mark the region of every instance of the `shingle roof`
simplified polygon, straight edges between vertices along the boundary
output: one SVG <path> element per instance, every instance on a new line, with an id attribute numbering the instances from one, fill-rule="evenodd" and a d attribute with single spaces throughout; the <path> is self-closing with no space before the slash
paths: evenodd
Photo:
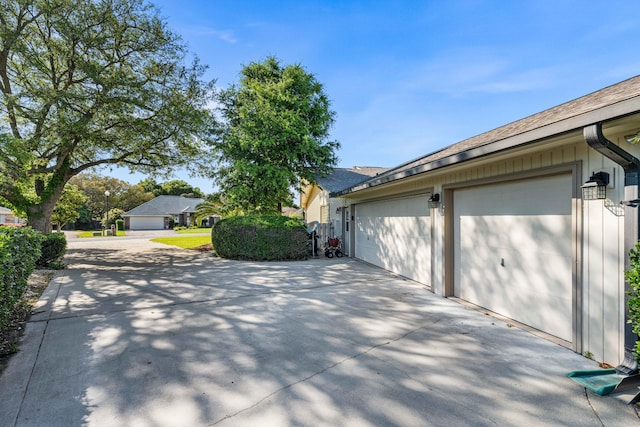
<path id="1" fill-rule="evenodd" d="M 325 177 L 318 178 L 318 184 L 324 189 L 330 192 L 339 191 L 352 186 L 384 172 L 388 170 L 389 168 L 363 166 L 355 166 L 352 168 L 335 168 L 332 174 Z"/>
<path id="2" fill-rule="evenodd" d="M 12 211 L 9 209 L 5 207 L 0 206 L 0 214 L 12 214 Z"/>
<path id="3" fill-rule="evenodd" d="M 204 202 L 204 199 L 198 198 L 190 198 L 179 196 L 161 195 L 125 213 L 124 216 L 160 216 L 184 213 L 194 213 L 197 205 Z"/>
<path id="4" fill-rule="evenodd" d="M 351 191 L 357 191 L 363 184 L 368 187 L 402 178 L 414 172 L 427 170 L 424 166 L 486 146 L 520 136 L 535 131 L 547 128 L 547 131 L 539 133 L 538 137 L 548 136 L 561 131 L 575 130 L 593 123 L 599 116 L 593 113 L 610 107 L 610 118 L 630 113 L 629 109 L 640 111 L 636 105 L 628 106 L 624 102 L 632 101 L 637 103 L 635 98 L 640 97 L 640 75 L 627 80 L 527 117 L 462 141 L 426 155 L 412 160 L 390 169 L 385 173 L 353 186 L 358 188 L 346 188 L 339 194 L 345 194 Z M 473 158 L 472 156 L 458 156 L 452 163 Z M 512 146 L 518 145 L 515 140 Z M 517 143 L 523 143 L 525 138 Z M 524 142 L 533 142 L 531 139 Z M 506 149 L 511 144 L 506 144 Z"/>

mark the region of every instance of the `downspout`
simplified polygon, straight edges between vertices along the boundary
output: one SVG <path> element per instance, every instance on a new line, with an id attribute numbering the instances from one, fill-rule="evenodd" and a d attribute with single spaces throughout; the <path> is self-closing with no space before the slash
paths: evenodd
<path id="1" fill-rule="evenodd" d="M 630 269 L 630 261 L 629 254 L 631 250 L 635 248 L 636 242 L 640 240 L 639 218 L 636 200 L 640 198 L 639 187 L 640 160 L 604 137 L 601 122 L 583 128 L 583 135 L 586 142 L 589 146 L 622 167 L 625 173 L 624 190 L 624 201 L 620 203 L 624 204 L 624 244 L 625 258 L 624 265 L 625 271 Z M 628 323 L 629 317 L 628 298 L 629 284 L 625 279 L 624 316 L 625 327 L 624 342 L 624 360 L 616 368 L 618 375 L 627 376 L 638 374 L 638 363 L 633 354 L 633 350 L 638 339 L 632 330 L 632 325 Z"/>

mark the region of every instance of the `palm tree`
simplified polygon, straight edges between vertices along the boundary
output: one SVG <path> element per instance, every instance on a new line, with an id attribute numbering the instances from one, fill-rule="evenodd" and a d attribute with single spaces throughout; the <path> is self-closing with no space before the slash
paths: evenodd
<path id="1" fill-rule="evenodd" d="M 196 206 L 195 216 L 195 220 L 196 224 L 201 224 L 203 219 L 215 216 L 221 216 L 224 210 L 224 204 L 221 195 L 218 193 L 214 193 L 207 196 L 204 202 L 201 203 Z"/>

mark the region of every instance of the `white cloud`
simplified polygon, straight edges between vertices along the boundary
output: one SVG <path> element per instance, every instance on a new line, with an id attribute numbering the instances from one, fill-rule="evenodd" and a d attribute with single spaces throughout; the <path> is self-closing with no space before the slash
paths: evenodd
<path id="1" fill-rule="evenodd" d="M 188 33 L 188 34 L 199 37 L 213 37 L 230 44 L 234 44 L 237 43 L 237 39 L 234 35 L 233 31 L 229 30 L 219 30 L 214 28 L 208 27 L 192 27 L 182 31 L 184 35 Z"/>
<path id="2" fill-rule="evenodd" d="M 549 86 L 554 79 L 555 71 L 551 68 L 524 69 L 515 61 L 480 49 L 474 50 L 465 49 L 450 53 L 444 56 L 433 58 L 423 65 L 416 67 L 416 71 L 405 79 L 402 85 L 404 90 L 442 93 L 451 97 L 464 97 L 472 94 L 483 93 L 488 94 L 531 91 Z"/>

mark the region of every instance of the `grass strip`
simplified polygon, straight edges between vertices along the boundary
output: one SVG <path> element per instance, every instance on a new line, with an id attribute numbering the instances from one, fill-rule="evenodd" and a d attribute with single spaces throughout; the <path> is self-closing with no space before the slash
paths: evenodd
<path id="1" fill-rule="evenodd" d="M 189 229 L 175 230 L 177 234 L 201 234 L 205 233 L 210 234 L 211 232 L 211 228 L 187 228 Z"/>
<path id="2" fill-rule="evenodd" d="M 185 236 L 167 237 L 163 237 L 151 239 L 151 241 L 169 245 L 176 246 L 186 249 L 191 249 L 207 244 L 211 244 L 211 237 L 207 235 L 208 236 L 191 236 L 187 235 Z"/>

